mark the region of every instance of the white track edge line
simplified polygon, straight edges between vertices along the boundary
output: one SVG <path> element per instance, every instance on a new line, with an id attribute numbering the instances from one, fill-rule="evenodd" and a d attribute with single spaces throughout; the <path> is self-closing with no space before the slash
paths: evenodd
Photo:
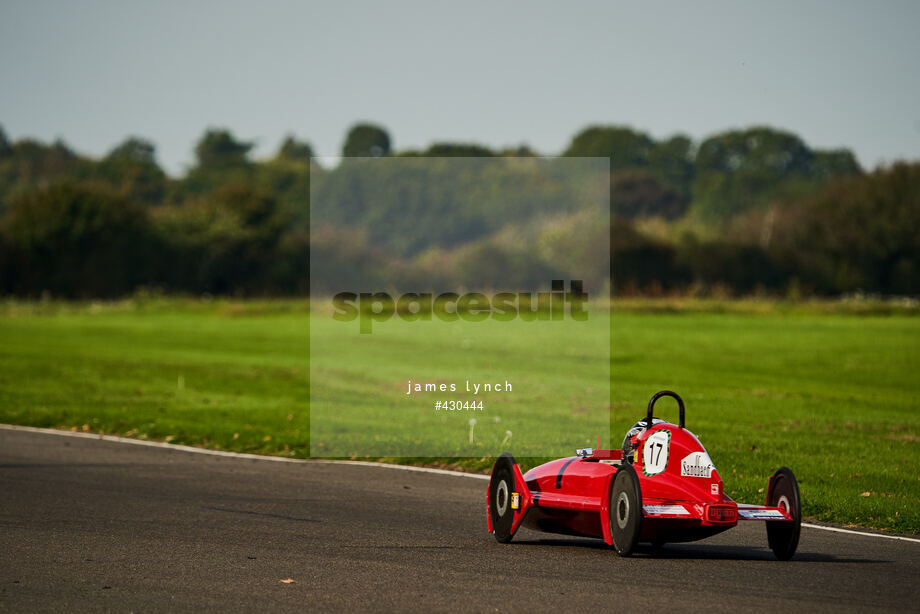
<path id="1" fill-rule="evenodd" d="M 807 523 L 802 523 L 801 526 L 809 528 L 849 534 L 873 537 L 891 539 L 911 542 L 920 543 L 920 539 L 905 537 L 897 535 L 891 535 L 879 533 L 872 533 L 834 527 L 832 527 Z"/>
<path id="2" fill-rule="evenodd" d="M 135 439 L 118 436 L 14 425 L 0 424 L 0 429 L 100 440 L 215 456 L 275 462 L 299 463 L 341 464 L 387 468 L 412 472 L 437 474 L 488 480 L 491 476 L 441 469 L 365 461 L 313 459 L 301 459 L 206 449 L 185 445 Z M 802 527 L 856 535 L 920 543 L 920 539 L 879 533 L 872 533 L 806 523 L 802 523 Z"/>
<path id="3" fill-rule="evenodd" d="M 427 473 L 456 476 L 488 480 L 490 476 L 443 469 L 367 461 L 337 460 L 325 459 L 304 459 L 207 449 L 179 444 L 143 440 L 111 435 L 54 429 L 5 424 L 0 424 L 0 430 L 21 431 L 43 434 L 98 440 L 158 448 L 214 456 L 274 462 L 297 463 L 342 464 L 379 467 L 421 473 Z"/>

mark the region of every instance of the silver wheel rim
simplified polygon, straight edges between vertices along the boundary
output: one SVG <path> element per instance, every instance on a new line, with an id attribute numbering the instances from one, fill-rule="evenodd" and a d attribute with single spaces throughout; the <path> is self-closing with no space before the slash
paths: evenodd
<path id="1" fill-rule="evenodd" d="M 496 492 L 496 506 L 499 516 L 504 516 L 508 508 L 509 499 L 508 486 L 505 480 L 499 482 Z"/>
<path id="2" fill-rule="evenodd" d="M 782 495 L 779 499 L 777 503 L 777 507 L 779 507 L 788 513 L 792 517 L 792 511 L 788 499 L 786 495 Z"/>
<path id="3" fill-rule="evenodd" d="M 616 505 L 616 518 L 617 524 L 620 529 L 624 529 L 628 523 L 630 508 L 629 499 L 626 492 L 620 492 L 617 498 Z"/>

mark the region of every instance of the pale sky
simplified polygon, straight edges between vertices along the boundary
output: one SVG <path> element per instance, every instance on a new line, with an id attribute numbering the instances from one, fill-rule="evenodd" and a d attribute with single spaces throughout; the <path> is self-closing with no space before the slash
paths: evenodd
<path id="1" fill-rule="evenodd" d="M 10 138 L 64 139 L 75 150 L 98 157 L 131 134 L 153 140 L 161 163 L 174 174 L 193 162 L 193 145 L 207 127 L 228 127 L 240 139 L 256 141 L 256 157 L 270 156 L 288 131 L 311 143 L 318 155 L 337 156 L 349 125 L 365 119 L 386 126 L 397 149 L 422 148 L 434 141 L 478 142 L 493 147 L 527 144 L 543 154 L 560 153 L 578 130 L 592 123 L 631 125 L 659 138 L 681 131 L 697 139 L 727 129 L 765 124 L 795 132 L 816 148 L 850 147 L 867 168 L 901 158 L 920 160 L 920 2 L 769 1 L 759 2 L 509 2 L 493 1 L 297 2 L 4 0 L 0 2 L 0 123 Z"/>

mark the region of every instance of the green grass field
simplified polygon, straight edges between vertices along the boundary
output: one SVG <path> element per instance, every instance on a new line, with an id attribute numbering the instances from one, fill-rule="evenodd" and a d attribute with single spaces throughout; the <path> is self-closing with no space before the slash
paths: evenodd
<path id="1" fill-rule="evenodd" d="M 789 465 L 800 479 L 806 515 L 823 520 L 920 534 L 920 319 L 912 309 L 869 309 L 838 304 L 792 306 L 770 303 L 645 302 L 625 302 L 613 313 L 611 440 L 617 448 L 626 429 L 643 414 L 649 395 L 664 387 L 681 392 L 687 404 L 687 426 L 700 437 L 724 479 L 727 493 L 741 501 L 760 502 L 769 475 L 780 465 Z M 298 456 L 310 455 L 307 305 L 292 301 L 206 302 L 176 299 L 81 305 L 7 303 L 0 305 L 0 422 L 85 430 L 234 450 Z M 392 374 L 372 356 L 356 356 L 348 367 L 363 376 L 357 389 L 370 399 L 385 399 Z M 489 467 L 490 458 L 412 459 L 416 462 L 454 464 L 481 471 Z M 571 408 L 564 405 L 546 415 L 545 419 L 563 420 Z"/>

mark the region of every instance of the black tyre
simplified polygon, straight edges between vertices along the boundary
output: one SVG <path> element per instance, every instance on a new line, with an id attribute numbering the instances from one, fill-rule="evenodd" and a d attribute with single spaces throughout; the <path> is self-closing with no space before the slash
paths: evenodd
<path id="1" fill-rule="evenodd" d="M 767 521 L 766 526 L 769 546 L 779 560 L 788 560 L 793 556 L 797 548 L 800 533 L 801 519 L 801 501 L 797 481 L 792 471 L 785 467 L 781 467 L 773 476 L 767 498 L 767 505 L 782 508 L 795 518 L 793 522 L 785 521 Z"/>
<path id="2" fill-rule="evenodd" d="M 610 499 L 610 527 L 615 548 L 620 556 L 630 556 L 638 542 L 641 529 L 642 513 L 641 505 L 642 499 L 638 476 L 632 465 L 620 465 L 615 477 Z"/>
<path id="3" fill-rule="evenodd" d="M 509 543 L 513 536 L 511 530 L 513 522 L 514 512 L 511 506 L 511 496 L 514 489 L 514 473 L 513 468 L 516 463 L 512 455 L 504 453 L 497 459 L 492 471 L 489 488 L 489 512 L 494 536 L 499 543 Z"/>

